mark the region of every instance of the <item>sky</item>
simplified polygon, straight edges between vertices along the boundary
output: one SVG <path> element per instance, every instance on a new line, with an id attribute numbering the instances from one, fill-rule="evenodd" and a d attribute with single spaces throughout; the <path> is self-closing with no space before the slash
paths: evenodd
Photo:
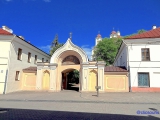
<path id="1" fill-rule="evenodd" d="M 58 39 L 59 43 L 65 43 L 69 37 L 69 33 L 72 32 L 72 42 L 76 45 L 82 48 L 87 54 L 90 58 L 92 48 L 95 44 L 95 38 L 99 32 L 101 34 L 102 38 L 109 37 L 111 32 L 114 30 L 116 31 L 120 30 L 121 36 L 123 36 L 135 33 L 140 29 L 151 30 L 153 25 L 160 27 L 160 0 L 0 0 L 0 28 L 4 25 L 12 29 L 14 34 L 24 37 L 26 41 L 30 41 L 34 45 L 46 52 L 49 52 L 50 46 L 55 37 L 56 34 L 58 34 Z"/>

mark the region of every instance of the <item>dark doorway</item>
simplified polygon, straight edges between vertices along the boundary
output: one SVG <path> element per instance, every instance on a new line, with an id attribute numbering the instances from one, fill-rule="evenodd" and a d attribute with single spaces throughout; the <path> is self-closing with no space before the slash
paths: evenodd
<path id="1" fill-rule="evenodd" d="M 62 90 L 68 90 L 79 91 L 79 85 L 80 87 L 79 82 L 79 71 L 77 70 L 72 69 L 72 70 L 63 71 L 62 74 Z"/>

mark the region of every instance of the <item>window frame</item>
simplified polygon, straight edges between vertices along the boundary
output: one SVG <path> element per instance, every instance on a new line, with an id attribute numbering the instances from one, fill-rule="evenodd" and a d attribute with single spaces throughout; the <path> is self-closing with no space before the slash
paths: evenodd
<path id="1" fill-rule="evenodd" d="M 19 81 L 20 79 L 20 71 L 16 71 L 15 81 Z"/>
<path id="2" fill-rule="evenodd" d="M 138 75 L 141 74 L 148 74 L 148 86 L 139 86 L 139 85 L 138 83 L 138 87 L 146 88 L 150 87 L 150 76 L 149 72 L 139 72 L 137 73 L 137 79 L 138 81 L 136 82 L 139 82 L 139 78 L 138 80 L 139 76 Z"/>
<path id="3" fill-rule="evenodd" d="M 150 49 L 148 48 L 141 48 L 141 60 L 144 61 L 150 61 Z M 146 56 L 147 52 L 144 52 L 145 56 L 143 56 L 143 50 L 148 50 L 149 57 L 148 55 L 149 59 L 146 59 L 147 58 L 147 54 Z M 144 59 L 142 58 L 146 58 Z"/>
<path id="4" fill-rule="evenodd" d="M 32 53 L 28 52 L 28 63 L 31 63 L 31 54 Z"/>
<path id="5" fill-rule="evenodd" d="M 37 55 L 35 55 L 34 65 L 35 64 L 37 63 Z"/>
<path id="6" fill-rule="evenodd" d="M 22 49 L 20 48 L 18 48 L 17 60 L 20 60 L 21 62 L 22 58 Z"/>

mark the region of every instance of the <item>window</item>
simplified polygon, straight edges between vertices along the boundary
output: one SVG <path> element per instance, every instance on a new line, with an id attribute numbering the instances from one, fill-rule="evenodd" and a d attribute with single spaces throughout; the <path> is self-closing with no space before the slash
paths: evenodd
<path id="1" fill-rule="evenodd" d="M 21 50 L 19 47 L 18 52 L 17 60 L 22 60 L 22 48 Z"/>
<path id="2" fill-rule="evenodd" d="M 149 48 L 142 48 L 141 51 L 142 61 L 150 61 L 150 55 Z"/>
<path id="3" fill-rule="evenodd" d="M 44 58 L 42 58 L 42 62 L 44 62 Z"/>
<path id="4" fill-rule="evenodd" d="M 34 62 L 36 65 L 37 61 L 37 55 L 35 55 L 35 59 Z"/>
<path id="5" fill-rule="evenodd" d="M 138 73 L 138 86 L 141 87 L 149 87 L 149 73 Z"/>
<path id="6" fill-rule="evenodd" d="M 15 81 L 16 79 L 16 81 L 19 80 L 20 72 L 21 71 L 16 71 Z"/>
<path id="7" fill-rule="evenodd" d="M 28 52 L 28 63 L 32 62 L 31 61 L 31 54 L 32 53 Z"/>

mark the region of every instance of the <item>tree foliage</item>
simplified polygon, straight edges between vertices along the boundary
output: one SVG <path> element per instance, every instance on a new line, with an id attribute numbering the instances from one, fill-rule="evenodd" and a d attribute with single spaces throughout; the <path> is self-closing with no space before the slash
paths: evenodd
<path id="1" fill-rule="evenodd" d="M 146 32 L 146 30 L 142 29 L 141 29 L 136 32 L 139 34 Z"/>
<path id="2" fill-rule="evenodd" d="M 94 49 L 94 53 L 93 58 L 94 56 L 95 60 L 102 60 L 106 62 L 106 65 L 110 65 L 113 64 L 114 61 L 119 48 L 123 38 L 125 38 L 138 34 L 140 34 L 147 31 L 143 29 L 141 29 L 136 32 L 138 33 L 134 33 L 130 35 L 125 36 L 122 38 L 105 38 L 101 41 L 98 44 Z"/>
<path id="3" fill-rule="evenodd" d="M 79 81 L 79 71 L 78 70 L 74 70 L 70 72 L 69 71 L 68 78 L 70 81 L 78 83 Z"/>
<path id="4" fill-rule="evenodd" d="M 134 35 L 139 34 L 146 32 L 146 30 L 145 29 L 141 29 L 136 31 L 138 32 L 136 33 L 135 33 L 128 35 L 127 35 L 122 38 L 127 38 Z"/>
<path id="5" fill-rule="evenodd" d="M 51 47 L 50 54 L 50 55 L 54 55 L 52 54 L 59 48 L 63 46 L 63 44 L 58 44 L 58 45 L 52 48 Z"/>
<path id="6" fill-rule="evenodd" d="M 115 58 L 119 47 L 122 41 L 122 38 L 104 38 L 103 40 L 99 42 L 97 46 L 96 46 L 94 50 L 94 55 L 92 56 L 96 59 L 94 60 L 102 60 L 106 62 L 106 65 L 110 65 L 113 64 L 114 60 L 114 58 Z"/>
<path id="7" fill-rule="evenodd" d="M 62 46 L 64 45 L 58 42 L 58 35 L 56 35 L 51 45 L 50 54 L 50 55 L 54 55 L 53 54 L 56 50 Z"/>

